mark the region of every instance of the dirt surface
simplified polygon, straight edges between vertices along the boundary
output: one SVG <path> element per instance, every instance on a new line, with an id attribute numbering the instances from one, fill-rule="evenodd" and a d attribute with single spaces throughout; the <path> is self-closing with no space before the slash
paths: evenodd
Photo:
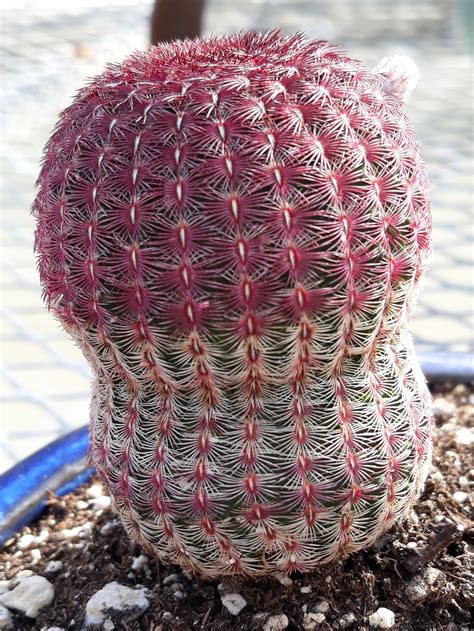
<path id="1" fill-rule="evenodd" d="M 370 549 L 306 575 L 295 575 L 290 579 L 224 579 L 220 582 L 197 579 L 175 566 L 166 567 L 145 556 L 138 545 L 130 541 L 112 512 L 97 480 L 93 480 L 75 493 L 63 498 L 52 497 L 42 518 L 10 541 L 0 555 L 1 593 L 12 589 L 30 573 L 47 578 L 54 588 L 54 600 L 41 609 L 36 619 L 28 618 L 10 607 L 10 629 L 52 631 L 85 628 L 86 605 L 92 596 L 112 581 L 141 590 L 149 602 L 148 609 L 109 610 L 97 628 L 111 630 L 181 631 L 198 629 L 211 631 L 242 630 L 369 630 L 377 627 L 408 631 L 434 630 L 463 631 L 470 629 L 469 609 L 473 604 L 473 557 L 472 489 L 474 485 L 469 429 L 474 421 L 474 385 L 433 385 L 436 425 L 433 466 L 424 491 L 408 522 L 393 528 Z M 230 599 L 245 605 L 237 615 L 232 615 L 223 602 L 230 593 Z M 372 616 L 380 607 L 390 610 L 381 623 Z"/>

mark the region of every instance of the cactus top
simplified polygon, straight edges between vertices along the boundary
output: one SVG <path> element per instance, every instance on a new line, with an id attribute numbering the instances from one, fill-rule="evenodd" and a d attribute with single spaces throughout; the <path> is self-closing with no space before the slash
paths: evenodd
<path id="1" fill-rule="evenodd" d="M 34 212 L 37 218 L 36 248 L 46 301 L 84 351 L 96 375 L 91 420 L 92 460 L 107 482 L 124 521 L 135 535 L 165 558 L 208 572 L 305 569 L 365 545 L 410 507 L 428 459 L 429 416 L 425 392 L 414 369 L 404 331 L 430 248 L 430 217 L 425 170 L 405 114 L 405 97 L 413 82 L 385 61 L 378 72 L 370 72 L 335 45 L 274 32 L 241 34 L 158 46 L 110 66 L 81 90 L 62 115 L 45 151 Z"/>

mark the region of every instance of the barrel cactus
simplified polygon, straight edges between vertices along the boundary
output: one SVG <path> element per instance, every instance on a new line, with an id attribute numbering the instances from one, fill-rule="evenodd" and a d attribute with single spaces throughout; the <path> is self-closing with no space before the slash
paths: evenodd
<path id="1" fill-rule="evenodd" d="M 252 33 L 159 45 L 111 66 L 82 89 L 61 116 L 46 147 L 33 211 L 37 220 L 36 251 L 46 303 L 82 350 L 94 372 L 90 425 L 90 459 L 107 486 L 127 531 L 155 556 L 208 576 L 236 573 L 259 575 L 305 571 L 367 546 L 397 520 L 405 518 L 419 492 L 429 466 L 431 431 L 430 397 L 415 356 L 407 326 L 430 250 L 430 217 L 427 176 L 405 111 L 415 72 L 401 60 L 385 60 L 371 73 L 337 46 L 292 35 Z"/>

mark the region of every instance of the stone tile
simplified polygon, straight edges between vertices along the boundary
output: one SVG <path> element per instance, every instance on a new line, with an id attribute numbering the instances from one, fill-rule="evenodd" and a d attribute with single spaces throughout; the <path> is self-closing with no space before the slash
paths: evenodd
<path id="1" fill-rule="evenodd" d="M 31 433 L 37 433 L 39 429 L 42 431 L 57 431 L 60 427 L 48 411 L 38 404 L 33 402 L 18 399 L 14 401 L 0 401 L 0 417 L 3 420 L 4 430 L 8 427 L 8 435 L 17 436 Z"/>
<path id="2" fill-rule="evenodd" d="M 11 308 L 18 312 L 28 310 L 41 308 L 42 304 L 40 294 L 32 289 L 16 287 L 11 289 L 6 289 L 2 291 L 2 302 L 7 308 Z"/>
<path id="3" fill-rule="evenodd" d="M 435 316 L 430 314 L 428 317 L 414 317 L 411 322 L 411 326 L 415 339 L 418 337 L 424 340 L 436 340 L 440 346 L 454 342 L 458 343 L 461 340 L 466 346 L 466 353 L 468 350 L 470 337 L 472 333 L 470 328 L 466 323 L 455 320 L 446 316 Z"/>
<path id="4" fill-rule="evenodd" d="M 0 338 L 3 342 L 4 339 L 9 339 L 17 337 L 18 333 L 18 329 L 10 322 L 3 316 L 0 316 Z"/>
<path id="5" fill-rule="evenodd" d="M 38 309 L 35 313 L 21 314 L 18 315 L 18 321 L 20 325 L 26 329 L 26 331 L 41 337 L 63 338 L 66 334 L 61 328 L 59 324 L 43 305 L 39 304 Z"/>
<path id="6" fill-rule="evenodd" d="M 14 380 L 21 386 L 24 391 L 30 395 L 40 395 L 48 397 L 59 395 L 84 395 L 88 394 L 90 385 L 89 380 L 82 375 L 77 371 L 53 364 L 43 366 L 41 369 L 35 368 L 10 368 L 9 373 Z"/>
<path id="7" fill-rule="evenodd" d="M 52 441 L 58 438 L 62 434 L 61 430 L 54 431 L 37 431 L 34 433 L 23 435 L 9 435 L 8 439 L 9 443 L 9 449 L 15 454 L 17 461 L 21 460 L 29 456 Z"/>
<path id="8" fill-rule="evenodd" d="M 39 344 L 22 338 L 13 340 L 3 342 L 0 347 L 0 355 L 2 363 L 8 368 L 23 365 L 45 363 L 51 363 L 52 359 L 52 355 Z"/>
<path id="9" fill-rule="evenodd" d="M 87 396 L 76 398 L 52 398 L 51 405 L 55 411 L 71 429 L 87 424 L 89 421 L 90 395 L 88 393 Z"/>
<path id="10" fill-rule="evenodd" d="M 6 451 L 0 444 L 0 474 L 8 470 L 17 462 L 18 458 L 14 457 L 13 453 Z M 1 437 L 0 438 L 0 442 L 2 442 Z"/>
<path id="11" fill-rule="evenodd" d="M 65 338 L 55 340 L 47 341 L 48 348 L 62 357 L 68 362 L 72 362 L 82 366 L 89 371 L 88 365 L 81 351 L 69 337 L 65 333 Z"/>
<path id="12" fill-rule="evenodd" d="M 18 395 L 18 389 L 12 385 L 9 381 L 2 377 L 0 380 L 0 399 L 3 399 L 7 397 L 14 396 Z M 2 362 L 3 364 L 3 357 Z"/>

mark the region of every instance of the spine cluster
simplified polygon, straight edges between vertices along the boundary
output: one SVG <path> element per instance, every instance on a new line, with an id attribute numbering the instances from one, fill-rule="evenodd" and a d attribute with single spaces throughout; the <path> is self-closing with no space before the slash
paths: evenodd
<path id="1" fill-rule="evenodd" d="M 108 486 L 122 520 L 131 534 L 166 562 L 176 562 L 209 576 L 238 572 L 256 574 L 303 571 L 369 545 L 413 504 L 429 465 L 431 420 L 428 393 L 414 355 L 407 325 L 431 246 L 427 177 L 404 108 L 388 76 L 369 73 L 337 47 L 298 36 L 251 34 L 158 46 L 109 68 L 82 90 L 61 117 L 46 150 L 34 210 L 37 220 L 36 247 L 46 302 L 84 352 L 95 373 L 91 413 L 91 460 Z"/>

